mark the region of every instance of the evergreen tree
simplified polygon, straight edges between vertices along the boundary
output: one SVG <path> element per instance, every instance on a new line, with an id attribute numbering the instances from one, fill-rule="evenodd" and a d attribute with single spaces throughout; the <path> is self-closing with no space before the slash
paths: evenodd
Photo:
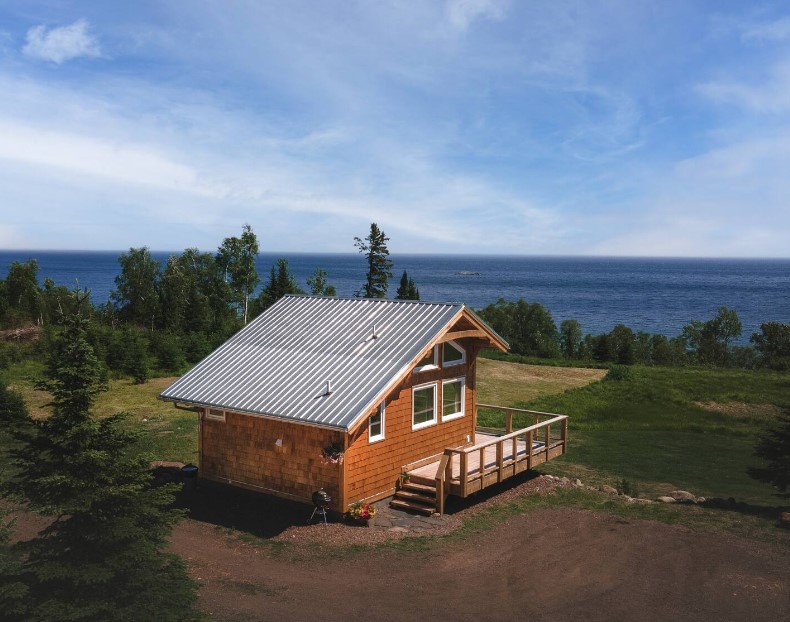
<path id="1" fill-rule="evenodd" d="M 269 281 L 262 291 L 256 302 L 256 313 L 259 313 L 267 309 L 284 296 L 290 294 L 303 294 L 305 293 L 298 285 L 294 277 L 289 268 L 288 261 L 281 257 L 271 269 Z"/>
<path id="2" fill-rule="evenodd" d="M 400 281 L 400 284 L 396 292 L 396 299 L 401 300 L 419 300 L 420 298 L 419 292 L 413 279 L 409 277 L 406 271 L 404 271 Z"/>
<path id="3" fill-rule="evenodd" d="M 313 274 L 313 275 L 307 278 L 307 284 L 312 295 L 323 296 L 337 296 L 336 288 L 327 282 L 327 273 L 318 267 Z"/>
<path id="4" fill-rule="evenodd" d="M 0 508 L 0 622 L 23 620 L 27 609 L 28 589 L 23 580 L 21 559 L 16 547 L 12 546 L 9 541 L 14 522 L 6 520 L 7 512 Z"/>
<path id="5" fill-rule="evenodd" d="M 755 448 L 755 455 L 766 461 L 765 467 L 750 468 L 748 472 L 752 478 L 771 484 L 779 490 L 780 496 L 785 497 L 790 497 L 790 440 L 790 410 L 786 410 L 778 418 L 775 427 L 770 428 L 759 440 Z"/>
<path id="6" fill-rule="evenodd" d="M 179 515 L 168 508 L 173 500 L 173 487 L 154 488 L 147 457 L 136 451 L 139 436 L 122 428 L 123 413 L 99 421 L 92 418 L 89 411 L 97 394 L 103 390 L 100 366 L 86 338 L 88 325 L 82 300 L 78 300 L 78 311 L 64 319 L 64 327 L 56 343 L 40 387 L 51 391 L 53 412 L 46 420 L 29 420 L 13 432 L 18 445 L 13 451 L 14 474 L 4 485 L 4 492 L 34 511 L 57 518 L 22 549 L 25 555 L 20 575 L 28 590 L 22 620 L 135 620 L 197 620 L 195 586 L 178 556 L 164 552 L 170 530 Z"/>
<path id="7" fill-rule="evenodd" d="M 226 279 L 241 310 L 243 325 L 247 323 L 249 311 L 249 299 L 260 281 L 255 265 L 255 260 L 259 251 L 258 241 L 249 224 L 244 224 L 241 237 L 230 237 L 224 239 L 216 257 L 217 262 L 226 275 Z"/>
<path id="8" fill-rule="evenodd" d="M 371 223 L 369 235 L 364 240 L 358 237 L 354 238 L 356 247 L 366 256 L 368 269 L 365 283 L 359 293 L 362 297 L 371 298 L 386 298 L 388 286 L 388 279 L 393 276 L 391 272 L 392 263 L 389 259 L 389 252 L 386 243 L 390 240 L 379 228 L 376 223 Z"/>

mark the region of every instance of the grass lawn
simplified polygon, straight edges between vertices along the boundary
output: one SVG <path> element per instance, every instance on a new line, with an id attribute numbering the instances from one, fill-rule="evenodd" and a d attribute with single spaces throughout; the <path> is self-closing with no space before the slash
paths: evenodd
<path id="1" fill-rule="evenodd" d="M 760 371 L 633 367 L 631 380 L 603 381 L 604 370 L 538 366 L 483 359 L 478 359 L 478 402 L 521 407 L 570 415 L 570 446 L 567 455 L 540 467 L 540 471 L 580 478 L 586 483 L 616 485 L 622 478 L 637 486 L 642 496 L 653 496 L 680 488 L 705 496 L 732 497 L 756 506 L 773 507 L 783 504 L 770 487 L 749 478 L 745 469 L 756 462 L 751 453 L 757 437 L 782 409 L 790 406 L 790 374 Z M 94 410 L 100 417 L 123 411 L 131 413 L 127 424 L 144 431 L 143 447 L 153 459 L 197 462 L 196 414 L 155 398 L 173 379 L 158 378 L 136 386 L 129 379 L 112 380 L 109 391 L 99 396 Z M 4 373 L 9 384 L 21 392 L 34 415 L 45 415 L 48 394 L 34 390 L 32 378 L 41 373 L 41 365 L 30 362 L 14 366 Z M 480 425 L 502 425 L 502 419 L 480 411 Z M 528 425 L 527 421 L 515 421 L 514 425 Z"/>
<path id="2" fill-rule="evenodd" d="M 745 469 L 756 462 L 752 452 L 757 437 L 783 408 L 790 408 L 790 374 L 764 371 L 634 367 L 630 380 L 597 382 L 556 394 L 511 401 L 510 405 L 570 415 L 570 449 L 565 456 L 542 467 L 547 472 L 577 477 L 587 482 L 616 484 L 622 478 L 637 485 L 643 495 L 654 496 L 678 488 L 690 490 L 698 495 L 728 497 L 758 505 L 776 506 L 781 504 L 772 488 L 749 478 Z M 481 392 L 488 382 L 484 366 L 480 370 Z M 496 423 L 483 412 L 480 417 L 482 426 Z M 521 382 L 514 377 L 513 386 L 506 394 L 511 396 Z M 497 384 L 507 383 L 499 377 Z"/>

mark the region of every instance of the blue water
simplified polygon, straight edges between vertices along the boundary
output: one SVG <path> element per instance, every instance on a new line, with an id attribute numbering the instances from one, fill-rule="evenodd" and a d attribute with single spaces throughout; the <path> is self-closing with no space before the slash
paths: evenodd
<path id="1" fill-rule="evenodd" d="M 762 322 L 775 321 L 790 323 L 790 259 L 705 259 L 471 256 L 467 255 L 399 255 L 391 257 L 394 264 L 390 293 L 393 297 L 403 269 L 415 280 L 423 300 L 464 302 L 474 308 L 480 308 L 501 298 L 514 300 L 520 297 L 547 306 L 558 325 L 564 319 L 579 319 L 585 332 L 596 334 L 609 331 L 620 322 L 636 330 L 675 335 L 692 319 L 711 319 L 721 305 L 736 309 L 743 324 L 743 344 Z M 58 284 L 72 287 L 79 281 L 80 286 L 90 289 L 94 303 L 100 304 L 108 299 L 118 272 L 118 252 L 0 251 L 0 277 L 4 277 L 11 262 L 36 258 L 40 266 L 40 282 L 48 275 Z M 276 258 L 285 255 L 298 282 L 306 289 L 305 280 L 318 267 L 324 269 L 341 296 L 353 296 L 363 283 L 366 267 L 363 256 L 355 254 L 298 254 L 282 255 L 262 253 L 256 262 L 261 279 L 265 281 Z M 153 256 L 164 263 L 169 253 L 154 252 Z"/>

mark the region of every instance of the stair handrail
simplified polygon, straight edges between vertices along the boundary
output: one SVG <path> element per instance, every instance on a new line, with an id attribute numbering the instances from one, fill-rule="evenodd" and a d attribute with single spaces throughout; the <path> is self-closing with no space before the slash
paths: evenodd
<path id="1" fill-rule="evenodd" d="M 447 472 L 451 470 L 451 464 L 450 462 L 452 455 L 450 451 L 446 449 L 443 454 L 438 467 L 435 478 L 436 496 L 436 507 L 437 511 L 441 516 L 444 512 L 444 506 L 447 494 L 445 494 L 445 479 L 448 477 Z"/>

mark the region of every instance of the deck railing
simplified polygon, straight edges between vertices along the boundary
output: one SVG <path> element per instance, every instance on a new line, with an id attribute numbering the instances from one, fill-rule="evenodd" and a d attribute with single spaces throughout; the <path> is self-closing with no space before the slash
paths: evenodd
<path id="1" fill-rule="evenodd" d="M 505 413 L 505 431 L 502 435 L 469 447 L 445 449 L 435 475 L 437 506 L 437 511 L 443 513 L 446 498 L 452 487 L 462 497 L 494 484 L 556 456 L 565 453 L 568 435 L 568 417 L 551 413 L 483 404 L 477 404 L 478 408 L 495 409 Z M 531 416 L 534 424 L 524 428 L 513 430 L 513 414 Z M 487 459 L 486 451 L 495 446 L 495 460 Z M 469 469 L 475 453 L 478 463 L 478 469 Z"/>

